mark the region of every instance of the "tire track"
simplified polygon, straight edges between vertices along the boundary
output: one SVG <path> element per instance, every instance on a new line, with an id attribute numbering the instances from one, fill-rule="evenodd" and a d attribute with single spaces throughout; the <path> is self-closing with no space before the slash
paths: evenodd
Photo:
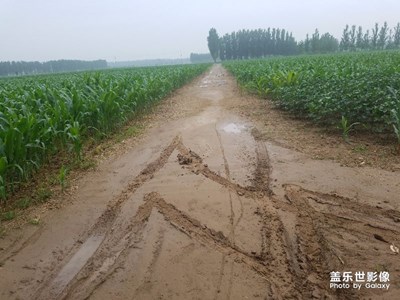
<path id="1" fill-rule="evenodd" d="M 229 238 L 225 236 L 222 232 L 214 230 L 205 226 L 185 213 L 179 210 L 174 205 L 167 203 L 156 191 L 146 195 L 143 203 L 139 208 L 131 223 L 123 232 L 128 232 L 129 234 L 121 239 L 122 244 L 116 243 L 114 238 L 102 243 L 101 247 L 93 256 L 90 261 L 80 272 L 74 282 L 70 284 L 68 293 L 64 291 L 63 295 L 58 295 L 58 299 L 70 298 L 75 299 L 85 299 L 91 295 L 93 291 L 113 273 L 123 262 L 128 250 L 142 239 L 142 233 L 154 208 L 165 217 L 164 218 L 169 224 L 189 237 L 204 245 L 220 252 L 226 257 L 230 257 L 237 263 L 243 263 L 247 265 L 256 272 L 270 284 L 274 286 L 273 290 L 279 291 L 279 283 L 271 273 L 274 274 L 274 268 L 270 267 L 263 257 L 252 253 L 247 252 L 230 243 Z M 94 264 L 100 260 L 101 264 Z M 286 293 L 280 292 L 282 296 Z M 104 263 L 108 261 L 108 265 Z"/>
<path id="2" fill-rule="evenodd" d="M 228 190 L 229 195 L 230 209 L 230 231 L 229 240 L 230 238 L 232 244 L 234 245 L 235 243 L 235 233 L 234 231 L 235 227 L 234 222 L 235 224 L 235 213 L 233 207 L 232 195 L 230 190 Z M 215 126 L 215 128 L 216 134 L 218 138 L 220 148 L 224 163 L 225 174 L 228 181 L 231 182 L 230 170 L 228 162 L 226 157 L 225 152 L 222 141 L 222 138 L 219 132 Z"/>
<path id="3" fill-rule="evenodd" d="M 239 218 L 235 226 L 235 213 L 233 207 L 232 193 L 231 190 L 228 190 L 230 206 L 230 231 L 229 238 L 231 245 L 235 246 L 235 230 L 236 226 L 239 222 Z M 216 135 L 217 135 L 221 152 L 223 158 L 226 178 L 231 182 L 230 170 L 227 158 L 226 157 L 221 135 L 215 126 Z M 218 294 L 220 290 L 224 273 L 225 261 L 225 255 L 223 255 L 221 261 L 221 267 L 219 279 L 215 299 L 217 299 Z M 228 295 L 228 300 L 230 297 L 232 284 L 232 275 L 233 268 L 231 265 L 229 276 Z"/>
<path id="4" fill-rule="evenodd" d="M 248 198 L 259 198 L 263 196 L 266 191 L 268 192 L 268 188 L 264 184 L 260 183 L 260 179 L 256 176 L 257 179 L 252 180 L 255 184 L 251 186 L 244 187 L 238 184 L 234 183 L 227 179 L 210 170 L 207 164 L 204 164 L 202 158 L 198 154 L 191 150 L 181 143 L 179 143 L 177 148 L 179 152 L 178 157 L 179 163 L 184 166 L 188 169 L 195 174 L 201 174 L 207 178 L 223 186 L 236 193 L 240 196 L 244 196 Z M 269 176 L 261 175 L 263 171 L 260 166 L 259 176 L 267 178 Z"/>
<path id="5" fill-rule="evenodd" d="M 272 169 L 267 149 L 264 141 L 260 139 L 261 134 L 257 128 L 253 128 L 251 133 L 256 143 L 256 151 L 257 165 L 256 170 L 254 175 L 253 184 L 256 189 L 261 192 L 268 196 L 272 196 L 273 194 L 271 187 L 271 175 Z"/>
<path id="6" fill-rule="evenodd" d="M 308 277 L 307 281 L 297 281 L 297 288 L 311 291 L 308 297 L 323 297 L 332 294 L 341 299 L 353 299 L 362 295 L 363 291 L 355 293 L 353 289 L 342 289 L 332 290 L 328 288 L 329 278 L 329 273 L 335 270 L 345 270 L 358 269 L 362 270 L 366 267 L 362 261 L 383 261 L 395 263 L 396 259 L 382 253 L 378 255 L 372 246 L 362 250 L 362 256 L 358 247 L 368 241 L 369 245 L 382 243 L 377 237 L 398 245 L 400 241 L 400 226 L 394 222 L 400 213 L 392 210 L 379 209 L 367 204 L 356 203 L 351 199 L 342 197 L 336 194 L 330 195 L 306 190 L 298 186 L 285 184 L 286 199 L 290 202 L 289 206 L 296 208 L 297 221 L 296 230 L 297 240 L 295 249 L 292 248 L 292 256 L 298 263 L 297 278 Z M 341 233 L 350 234 L 354 240 L 352 244 L 345 243 Z M 385 224 L 384 228 L 381 223 Z"/>
<path id="7" fill-rule="evenodd" d="M 153 274 L 155 266 L 156 265 L 161 252 L 164 241 L 164 239 L 165 229 L 161 229 L 158 231 L 158 235 L 157 240 L 154 246 L 152 259 L 151 260 L 149 265 L 147 268 L 145 276 L 141 285 L 136 289 L 135 293 L 137 294 L 142 292 L 143 291 L 151 289 L 152 284 L 151 283 L 152 274 Z"/>
<path id="8" fill-rule="evenodd" d="M 131 223 L 124 232 L 129 232 L 129 237 L 125 240 L 129 240 L 123 249 L 118 252 L 118 245 L 110 249 L 112 243 L 101 244 L 101 248 L 107 248 L 107 253 L 103 253 L 99 250 L 91 259 L 91 261 L 110 261 L 110 253 L 118 253 L 117 258 L 113 260 L 115 264 L 110 264 L 108 270 L 99 270 L 102 266 L 89 263 L 79 274 L 81 279 L 71 286 L 71 290 L 64 297 L 68 297 L 74 299 L 86 299 L 115 269 L 119 267 L 118 261 L 123 263 L 127 250 L 142 239 L 142 233 L 153 210 L 156 209 L 171 226 L 203 245 L 209 247 L 218 251 L 226 257 L 230 257 L 236 262 L 244 263 L 254 270 L 268 282 L 278 287 L 273 278 L 270 278 L 270 270 L 268 270 L 260 257 L 232 245 L 229 240 L 222 232 L 214 230 L 205 226 L 185 213 L 179 210 L 174 205 L 167 203 L 156 191 L 145 195 L 144 202 L 139 208 Z M 96 277 L 88 276 L 96 273 Z"/>
<path id="9" fill-rule="evenodd" d="M 85 246 L 85 242 L 89 240 L 93 237 L 100 236 L 104 239 L 109 233 L 112 226 L 120 212 L 122 204 L 129 199 L 132 194 L 145 183 L 152 179 L 155 173 L 164 167 L 172 153 L 181 142 L 181 136 L 176 136 L 166 148 L 162 150 L 160 156 L 155 160 L 147 165 L 134 179 L 113 201 L 109 203 L 106 209 L 93 226 L 91 230 L 81 239 L 85 241 L 82 245 L 78 245 L 71 249 L 71 250 L 67 256 L 68 261 L 65 265 L 58 268 L 53 272 L 47 276 L 45 280 L 46 284 L 36 292 L 34 298 L 39 299 L 50 298 L 48 299 L 65 298 L 65 292 L 68 288 L 69 282 L 63 280 L 58 276 L 63 275 L 64 268 L 69 268 L 69 262 L 74 261 L 74 257 L 83 246 Z M 72 272 L 74 277 L 81 271 L 80 264 L 70 272 Z M 121 232 L 114 234 L 117 240 L 122 238 Z"/>
<path id="10" fill-rule="evenodd" d="M 217 287 L 215 291 L 215 293 L 213 299 L 216 300 L 217 300 L 221 291 L 222 282 L 224 274 L 225 264 L 225 260 L 227 256 L 226 254 L 222 254 L 222 257 L 220 266 L 220 270 L 218 276 Z"/>

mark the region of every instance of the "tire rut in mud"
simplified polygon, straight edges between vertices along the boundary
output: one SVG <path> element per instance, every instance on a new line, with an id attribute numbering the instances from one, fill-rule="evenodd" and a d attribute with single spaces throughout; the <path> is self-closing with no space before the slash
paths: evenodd
<path id="1" fill-rule="evenodd" d="M 122 265 L 130 249 L 135 248 L 138 243 L 143 240 L 143 232 L 153 211 L 157 210 L 172 227 L 205 246 L 223 254 L 223 262 L 228 255 L 237 263 L 243 263 L 258 273 L 265 280 L 267 288 L 266 297 L 273 299 L 330 298 L 349 299 L 357 295 L 350 290 L 329 290 L 329 273 L 346 267 L 361 268 L 363 259 L 371 259 L 375 254 L 366 247 L 364 255 L 360 255 L 356 245 L 349 245 L 348 240 L 340 236 L 345 233 L 364 246 L 363 240 L 367 239 L 376 243 L 400 243 L 400 227 L 395 221 L 400 217 L 399 211 L 381 209 L 356 202 L 352 199 L 310 191 L 294 185 L 284 185 L 286 199 L 278 199 L 271 190 L 271 167 L 266 146 L 258 137 L 258 131 L 252 131 L 256 144 L 256 152 L 257 164 L 251 186 L 242 186 L 231 181 L 229 177 L 229 167 L 225 178 L 212 170 L 203 161 L 200 155 L 191 150 L 184 145 L 180 136 L 175 137 L 155 161 L 151 163 L 130 183 L 126 189 L 111 202 L 106 210 L 86 236 L 86 242 L 95 236 L 101 240 L 98 247 L 69 280 L 60 285 L 58 278 L 68 264 L 67 258 L 63 265 L 50 275 L 35 295 L 35 299 L 65 299 L 86 299 Z M 260 238 L 262 242 L 260 252 L 247 252 L 236 245 L 231 236 L 226 236 L 220 231 L 213 230 L 166 201 L 160 194 L 153 192 L 146 194 L 135 215 L 126 225 L 114 228 L 122 206 L 143 184 L 151 180 L 157 171 L 164 167 L 174 151 L 178 151 L 177 160 L 180 165 L 195 174 L 204 176 L 234 193 L 241 202 L 241 197 L 252 199 L 258 207 L 255 213 L 261 220 Z M 285 216 L 291 216 L 294 226 L 290 229 Z M 79 246 L 71 250 L 68 260 L 78 251 Z M 383 237 L 379 242 L 376 236 Z M 395 263 L 394 259 L 389 261 Z"/>
<path id="2" fill-rule="evenodd" d="M 398 263 L 396 256 L 391 254 L 389 248 L 390 243 L 400 245 L 400 226 L 396 221 L 400 215 L 398 211 L 388 210 L 365 204 L 334 194 L 326 194 L 307 190 L 297 185 L 285 184 L 285 188 L 287 204 L 274 200 L 278 208 L 292 211 L 296 216 L 295 232 L 291 234 L 286 233 L 288 240 L 294 239 L 294 243 L 287 242 L 288 249 L 290 248 L 296 276 L 304 279 L 297 282 L 297 288 L 310 291 L 308 296 L 318 298 L 331 295 L 339 299 L 352 299 L 360 297 L 366 297 L 365 290 L 359 292 L 352 289 L 329 289 L 330 278 L 329 273 L 333 271 L 375 271 L 380 262 L 385 262 L 381 270 L 388 271 L 395 277 L 395 267 Z M 376 250 L 383 247 L 385 242 L 387 245 L 383 252 Z M 366 270 L 368 263 L 370 269 Z"/>
<path id="3" fill-rule="evenodd" d="M 86 235 L 84 245 L 93 240 L 100 241 L 98 248 L 82 265 L 74 271 L 70 271 L 68 280 L 63 281 L 60 275 L 64 276 L 64 270 L 68 263 L 58 268 L 48 276 L 41 288 L 36 293 L 34 298 L 73 298 L 84 299 L 90 296 L 97 286 L 106 280 L 123 260 L 125 251 L 132 247 L 141 240 L 141 233 L 144 228 L 153 208 L 157 209 L 172 226 L 203 244 L 211 247 L 227 255 L 235 255 L 237 260 L 247 264 L 265 278 L 269 275 L 262 261 L 262 256 L 251 253 L 247 253 L 233 244 L 223 233 L 206 227 L 166 202 L 155 193 L 147 194 L 142 205 L 139 209 L 132 222 L 125 228 L 120 228 L 116 231 L 113 230 L 113 225 L 119 214 L 122 205 L 142 185 L 153 178 L 154 174 L 164 166 L 175 149 L 179 151 L 178 162 L 196 174 L 200 174 L 236 193 L 238 197 L 259 198 L 264 196 L 266 188 L 261 186 L 261 180 L 253 180 L 260 185 L 244 187 L 234 183 L 209 169 L 199 155 L 185 147 L 178 135 L 162 152 L 158 159 L 149 164 L 128 186 L 123 192 L 111 202 L 92 228 Z M 73 260 L 80 247 L 76 247 L 71 250 L 68 258 L 64 260 Z M 255 176 L 261 176 L 260 172 Z"/>
<path id="4" fill-rule="evenodd" d="M 82 245 L 78 245 L 72 249 L 67 257 L 67 264 L 58 268 L 46 277 L 45 281 L 47 284 L 43 285 L 35 294 L 35 299 L 42 299 L 65 298 L 73 280 L 84 265 L 93 264 L 94 259 L 92 256 L 88 261 L 81 262 L 82 266 L 78 267 L 71 271 L 73 275 L 67 274 L 72 277 L 71 280 L 65 281 L 60 278 L 65 272 L 65 267 L 68 267 L 68 263 L 72 260 L 82 246 L 86 246 L 86 242 L 94 238 L 101 239 L 102 247 L 105 243 L 104 238 L 110 235 L 110 230 L 112 230 L 112 226 L 119 214 L 123 203 L 139 188 L 145 183 L 153 178 L 155 173 L 164 167 L 169 158 L 180 142 L 181 136 L 176 136 L 167 147 L 163 150 L 158 158 L 147 165 L 133 181 L 112 201 L 108 204 L 107 208 L 98 219 L 93 227 L 80 239 L 85 241 Z M 112 232 L 115 241 L 119 241 L 123 238 L 124 234 L 120 231 Z M 96 251 L 98 252 L 102 249 Z"/>

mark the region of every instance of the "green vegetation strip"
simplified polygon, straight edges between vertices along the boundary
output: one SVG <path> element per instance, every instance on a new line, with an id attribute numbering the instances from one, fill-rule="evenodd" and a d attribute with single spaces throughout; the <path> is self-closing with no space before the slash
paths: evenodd
<path id="1" fill-rule="evenodd" d="M 60 151 L 69 151 L 75 155 L 76 159 L 80 159 L 83 145 L 87 139 L 94 137 L 100 138 L 122 126 L 126 121 L 149 107 L 206 70 L 210 65 L 188 65 L 165 67 L 126 69 L 84 73 L 75 73 L 54 75 L 13 78 L 0 80 L 0 199 L 6 199 L 19 183 L 28 180 L 37 169 L 52 156 L 56 155 Z"/>
<path id="2" fill-rule="evenodd" d="M 263 97 L 268 97 L 278 106 L 300 117 L 306 117 L 323 124 L 339 124 L 344 120 L 350 124 L 357 122 L 370 129 L 380 131 L 389 129 L 395 132 L 400 140 L 400 51 L 382 51 L 380 52 L 366 52 L 311 56 L 303 56 L 244 61 L 228 61 L 223 64 L 237 79 L 239 84 Z"/>

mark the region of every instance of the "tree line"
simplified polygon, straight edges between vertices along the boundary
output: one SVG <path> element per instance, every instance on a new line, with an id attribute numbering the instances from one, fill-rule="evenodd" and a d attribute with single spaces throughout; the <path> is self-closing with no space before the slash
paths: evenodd
<path id="1" fill-rule="evenodd" d="M 28 75 L 35 74 L 54 73 L 75 71 L 103 69 L 107 68 L 107 64 L 106 60 L 85 61 L 77 60 L 51 60 L 53 61 L 42 62 L 34 61 L 36 62 L 16 61 L 12 61 L 0 62 L 0 76 L 9 76 Z"/>
<path id="2" fill-rule="evenodd" d="M 263 57 L 271 55 L 290 55 L 297 54 L 297 43 L 291 32 L 289 32 L 284 29 L 274 28 L 251 30 L 241 30 L 219 37 L 215 28 L 212 28 L 209 33 L 208 41 L 210 53 L 215 61 L 218 57 L 220 60 L 241 59 Z"/>
<path id="3" fill-rule="evenodd" d="M 380 28 L 378 23 L 375 23 L 375 25 L 371 30 L 367 30 L 364 32 L 362 27 L 354 25 L 350 28 L 347 24 L 343 32 L 340 44 L 340 50 L 343 51 L 371 50 L 400 49 L 400 23 L 397 23 L 396 27 L 390 29 L 386 21 Z"/>
<path id="4" fill-rule="evenodd" d="M 274 55 L 318 54 L 342 51 L 378 50 L 393 49 L 400 49 L 400 22 L 394 28 L 390 28 L 386 21 L 381 27 L 377 22 L 372 29 L 364 31 L 362 26 L 352 26 L 346 25 L 339 40 L 329 33 L 320 34 L 318 28 L 311 36 L 307 34 L 304 40 L 297 42 L 292 33 L 284 29 L 274 28 L 251 30 L 240 30 L 229 34 L 227 33 L 220 37 L 215 28 L 211 28 L 207 38 L 209 50 L 211 55 L 214 60 L 220 59 L 221 61 L 235 59 L 259 58 Z"/>

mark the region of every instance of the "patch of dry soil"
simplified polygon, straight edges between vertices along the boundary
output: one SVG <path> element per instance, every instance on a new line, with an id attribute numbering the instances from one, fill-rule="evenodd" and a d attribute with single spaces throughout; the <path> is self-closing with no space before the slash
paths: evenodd
<path id="1" fill-rule="evenodd" d="M 357 168 L 345 167 L 330 160 L 315 159 L 271 139 L 265 140 L 265 128 L 234 112 L 246 98 L 237 92 L 234 81 L 221 66 L 215 65 L 208 73 L 180 90 L 158 108 L 160 115 L 151 120 L 152 125 L 139 142 L 100 164 L 97 171 L 88 174 L 81 179 L 72 200 L 58 210 L 47 212 L 40 226 L 26 225 L 11 231 L 0 240 L 0 299 L 312 299 L 380 299 L 400 299 L 400 271 L 399 256 L 390 249 L 400 245 L 399 173 L 370 167 Z M 390 289 L 330 289 L 331 271 L 390 272 Z"/>

